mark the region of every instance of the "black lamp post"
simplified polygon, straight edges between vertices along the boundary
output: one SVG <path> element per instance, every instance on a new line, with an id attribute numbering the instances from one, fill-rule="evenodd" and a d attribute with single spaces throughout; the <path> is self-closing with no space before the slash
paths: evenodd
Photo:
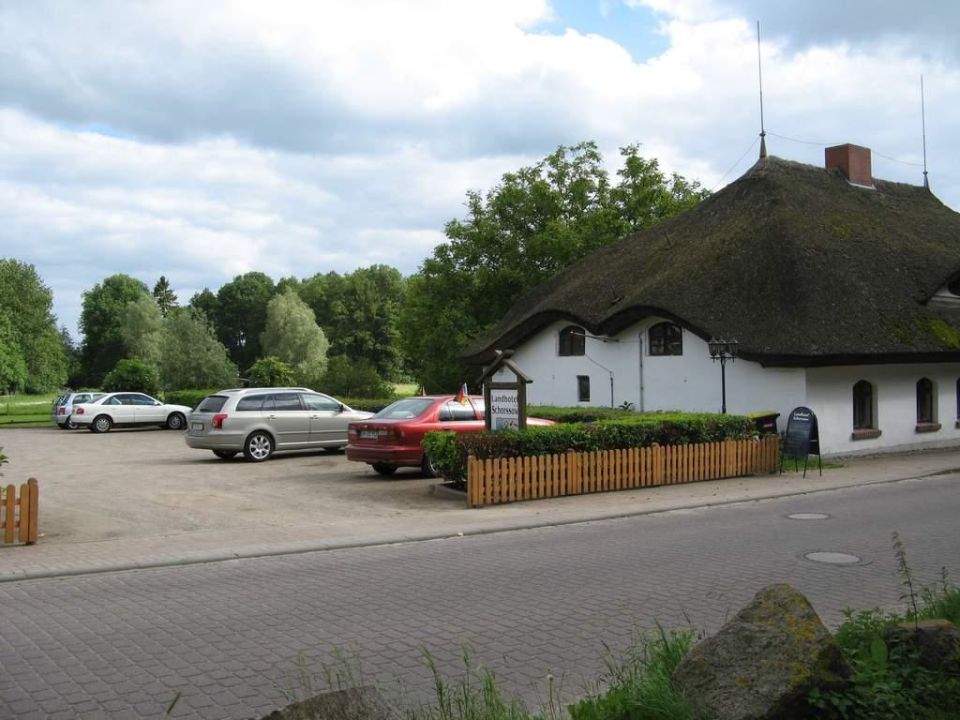
<path id="1" fill-rule="evenodd" d="M 711 338 L 708 343 L 709 351 L 711 358 L 714 362 L 719 361 L 721 365 L 722 399 L 722 413 L 726 414 L 727 410 L 726 405 L 725 366 L 727 360 L 734 362 L 739 344 L 736 339 Z"/>

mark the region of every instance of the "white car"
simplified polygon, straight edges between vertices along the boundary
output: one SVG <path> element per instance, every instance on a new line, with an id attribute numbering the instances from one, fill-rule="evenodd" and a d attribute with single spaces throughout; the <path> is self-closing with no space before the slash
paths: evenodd
<path id="1" fill-rule="evenodd" d="M 188 406 L 165 404 L 143 393 L 131 392 L 115 392 L 106 394 L 93 402 L 74 405 L 71 417 L 78 427 L 86 427 L 93 432 L 100 433 L 108 432 L 113 426 L 155 425 L 173 430 L 183 430 L 186 426 L 186 418 L 192 410 Z"/>

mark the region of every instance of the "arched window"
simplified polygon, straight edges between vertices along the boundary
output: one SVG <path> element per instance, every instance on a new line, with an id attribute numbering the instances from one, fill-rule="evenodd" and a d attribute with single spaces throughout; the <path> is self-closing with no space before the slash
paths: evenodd
<path id="1" fill-rule="evenodd" d="M 651 327 L 648 332 L 649 338 L 649 355 L 654 356 L 682 355 L 682 329 L 677 325 L 670 322 L 661 322 Z"/>
<path id="2" fill-rule="evenodd" d="M 917 424 L 927 424 L 936 423 L 936 411 L 934 399 L 934 386 L 932 381 L 927 378 L 921 378 L 916 385 L 916 390 Z"/>
<path id="3" fill-rule="evenodd" d="M 853 386 L 853 427 L 855 431 L 860 430 L 873 429 L 875 426 L 874 422 L 873 403 L 873 388 L 872 384 L 865 380 L 860 380 Z"/>
<path id="4" fill-rule="evenodd" d="M 585 345 L 586 333 L 583 327 L 571 325 L 562 329 L 559 334 L 559 356 L 581 356 L 585 355 Z"/>

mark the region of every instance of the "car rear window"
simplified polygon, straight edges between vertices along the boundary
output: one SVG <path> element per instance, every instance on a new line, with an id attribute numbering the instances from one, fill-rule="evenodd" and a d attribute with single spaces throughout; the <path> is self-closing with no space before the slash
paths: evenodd
<path id="1" fill-rule="evenodd" d="M 436 399 L 430 398 L 407 398 L 395 402 L 375 414 L 372 419 L 410 419 L 418 417 L 428 410 L 434 403 Z"/>
<path id="2" fill-rule="evenodd" d="M 196 412 L 208 412 L 215 413 L 220 411 L 227 400 L 227 396 L 211 395 L 203 399 L 196 408 Z"/>
<path id="3" fill-rule="evenodd" d="M 238 401 L 236 408 L 237 411 L 260 411 L 263 407 L 265 400 L 269 400 L 270 396 L 268 395 L 261 394 L 259 395 L 253 395 L 242 398 Z M 272 407 L 272 400 L 271 405 L 270 410 Z"/>

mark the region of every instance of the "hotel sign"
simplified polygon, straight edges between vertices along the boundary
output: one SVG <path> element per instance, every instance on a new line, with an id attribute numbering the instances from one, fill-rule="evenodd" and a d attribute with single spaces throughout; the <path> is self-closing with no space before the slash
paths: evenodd
<path id="1" fill-rule="evenodd" d="M 480 379 L 484 389 L 485 413 L 485 425 L 487 430 L 526 429 L 526 385 L 532 381 L 509 359 L 513 352 L 497 350 L 494 363 L 486 368 Z M 500 369 L 506 369 L 514 375 L 514 381 L 489 382 Z"/>

